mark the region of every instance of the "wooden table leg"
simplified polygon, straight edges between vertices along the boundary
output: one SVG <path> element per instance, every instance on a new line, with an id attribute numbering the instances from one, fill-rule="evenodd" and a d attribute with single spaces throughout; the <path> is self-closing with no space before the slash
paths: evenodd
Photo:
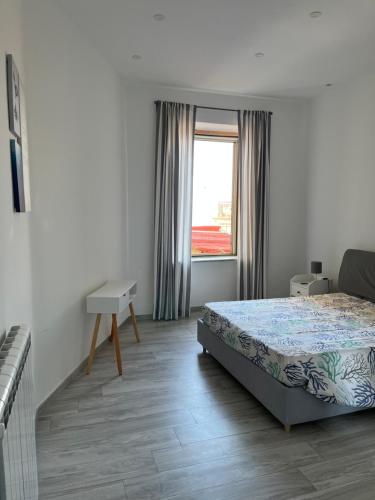
<path id="1" fill-rule="evenodd" d="M 133 327 L 135 336 L 138 343 L 140 342 L 139 330 L 138 329 L 135 312 L 134 309 L 132 301 L 131 303 L 130 301 L 129 306 Z"/>
<path id="2" fill-rule="evenodd" d="M 112 314 L 112 332 L 115 348 L 116 360 L 117 364 L 118 372 L 121 377 L 122 374 L 122 364 L 121 353 L 118 330 L 116 314 Z"/>
<path id="3" fill-rule="evenodd" d="M 101 316 L 100 312 L 96 315 L 96 319 L 92 337 L 92 342 L 86 370 L 86 374 L 89 375 L 91 370 L 95 354 L 96 345 L 99 329 L 101 317 Z"/>
<path id="4" fill-rule="evenodd" d="M 112 320 L 111 326 L 111 330 L 110 334 L 108 338 L 109 342 L 112 342 L 113 340 L 113 322 Z"/>

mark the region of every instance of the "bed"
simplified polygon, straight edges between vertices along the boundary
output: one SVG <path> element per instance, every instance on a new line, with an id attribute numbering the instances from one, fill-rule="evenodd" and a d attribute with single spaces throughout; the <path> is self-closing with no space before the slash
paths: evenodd
<path id="1" fill-rule="evenodd" d="M 237 379 L 289 430 L 291 425 L 375 407 L 375 253 L 356 250 L 347 250 L 344 255 L 339 274 L 339 293 L 306 297 L 211 303 L 205 305 L 202 318 L 198 322 L 198 342 Z"/>

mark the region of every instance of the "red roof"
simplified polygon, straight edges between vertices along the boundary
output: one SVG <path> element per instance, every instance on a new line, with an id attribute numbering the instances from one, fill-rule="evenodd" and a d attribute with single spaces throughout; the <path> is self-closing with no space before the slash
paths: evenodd
<path id="1" fill-rule="evenodd" d="M 220 232 L 220 226 L 192 226 L 192 255 L 201 254 L 210 254 L 214 255 L 219 254 L 232 254 L 232 238 L 230 234 Z"/>

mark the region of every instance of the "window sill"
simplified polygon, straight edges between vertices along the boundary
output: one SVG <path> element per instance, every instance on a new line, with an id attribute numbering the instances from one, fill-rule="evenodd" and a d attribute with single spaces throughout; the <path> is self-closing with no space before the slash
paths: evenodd
<path id="1" fill-rule="evenodd" d="M 237 256 L 235 255 L 233 256 L 209 256 L 195 257 L 191 257 L 192 263 L 198 262 L 202 262 L 221 261 L 232 261 L 237 260 Z"/>

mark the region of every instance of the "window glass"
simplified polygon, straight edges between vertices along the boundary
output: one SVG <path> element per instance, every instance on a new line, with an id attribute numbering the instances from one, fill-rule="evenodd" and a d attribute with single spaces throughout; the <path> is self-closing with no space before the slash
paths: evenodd
<path id="1" fill-rule="evenodd" d="M 192 222 L 192 255 L 235 255 L 235 206 L 233 199 L 234 164 L 236 143 L 236 139 L 220 138 L 200 138 L 196 137 L 194 145 L 193 207 Z"/>

